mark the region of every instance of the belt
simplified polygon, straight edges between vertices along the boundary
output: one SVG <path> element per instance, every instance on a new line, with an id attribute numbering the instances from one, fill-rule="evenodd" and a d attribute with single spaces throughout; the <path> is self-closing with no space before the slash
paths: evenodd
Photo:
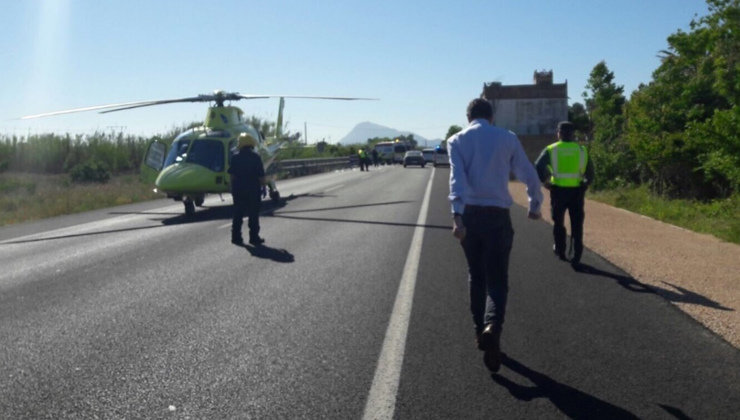
<path id="1" fill-rule="evenodd" d="M 510 209 L 494 206 L 465 205 L 465 213 L 474 214 L 486 215 L 503 214 L 508 214 Z"/>

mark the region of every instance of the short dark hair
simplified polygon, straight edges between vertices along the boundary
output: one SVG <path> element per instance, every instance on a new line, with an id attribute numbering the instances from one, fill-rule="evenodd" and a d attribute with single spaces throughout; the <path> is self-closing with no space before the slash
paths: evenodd
<path id="1" fill-rule="evenodd" d="M 481 118 L 488 120 L 491 120 L 493 115 L 493 108 L 491 102 L 483 98 L 476 98 L 471 101 L 468 106 L 467 111 L 467 117 L 469 121 Z"/>
<path id="2" fill-rule="evenodd" d="M 573 136 L 575 132 L 575 126 L 572 122 L 568 121 L 562 121 L 558 123 L 557 130 L 562 133 L 561 134 L 564 138 L 568 139 L 572 139 Z"/>

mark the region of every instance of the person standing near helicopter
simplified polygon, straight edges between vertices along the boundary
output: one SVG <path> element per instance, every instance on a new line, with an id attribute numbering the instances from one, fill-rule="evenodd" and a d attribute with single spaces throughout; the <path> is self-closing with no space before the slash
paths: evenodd
<path id="1" fill-rule="evenodd" d="M 259 216 L 263 187 L 265 183 L 265 175 L 263 163 L 260 155 L 253 150 L 257 144 L 256 139 L 248 133 L 241 133 L 239 137 L 238 152 L 232 156 L 228 171 L 231 181 L 231 189 L 234 203 L 233 207 L 232 234 L 232 244 L 243 245 L 242 230 L 243 216 L 248 216 L 249 243 L 256 246 L 261 245 L 265 240 L 259 236 L 260 227 Z"/>

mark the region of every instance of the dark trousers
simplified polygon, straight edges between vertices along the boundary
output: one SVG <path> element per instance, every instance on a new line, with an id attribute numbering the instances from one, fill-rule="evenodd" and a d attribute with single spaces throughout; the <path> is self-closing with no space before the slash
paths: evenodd
<path id="1" fill-rule="evenodd" d="M 585 193 L 585 188 L 579 187 L 574 187 L 570 188 L 553 186 L 550 191 L 551 203 L 551 216 L 554 224 L 553 233 L 555 248 L 555 252 L 560 255 L 564 255 L 566 250 L 566 229 L 564 225 L 564 219 L 566 210 L 568 211 L 571 225 L 571 235 L 573 239 L 574 261 L 579 263 L 583 250 L 583 225 L 585 217 L 584 207 Z"/>
<path id="2" fill-rule="evenodd" d="M 463 223 L 466 229 L 466 235 L 462 243 L 468 265 L 469 279 L 470 307 L 477 335 L 481 333 L 485 326 L 492 323 L 503 324 L 505 316 L 508 291 L 508 271 L 510 251 L 512 247 L 514 234 L 508 209 L 492 208 L 488 207 L 475 211 L 468 205 L 463 215 Z"/>
<path id="3" fill-rule="evenodd" d="M 245 215 L 248 217 L 249 236 L 250 240 L 258 238 L 260 229 L 259 220 L 259 214 L 261 203 L 261 197 L 259 191 L 255 194 L 241 194 L 233 195 L 233 202 L 232 239 L 242 239 L 242 229 L 243 219 Z"/>

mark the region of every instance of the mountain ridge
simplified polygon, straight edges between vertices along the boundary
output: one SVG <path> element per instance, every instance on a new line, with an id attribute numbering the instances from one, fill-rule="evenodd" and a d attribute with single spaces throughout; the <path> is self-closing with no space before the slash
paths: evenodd
<path id="1" fill-rule="evenodd" d="M 343 145 L 358 144 L 365 144 L 369 138 L 392 138 L 412 134 L 418 145 L 423 147 L 426 146 L 431 147 L 440 143 L 443 139 L 436 139 L 430 140 L 424 137 L 410 131 L 403 131 L 368 121 L 357 123 L 354 128 L 341 139 L 338 142 Z"/>

